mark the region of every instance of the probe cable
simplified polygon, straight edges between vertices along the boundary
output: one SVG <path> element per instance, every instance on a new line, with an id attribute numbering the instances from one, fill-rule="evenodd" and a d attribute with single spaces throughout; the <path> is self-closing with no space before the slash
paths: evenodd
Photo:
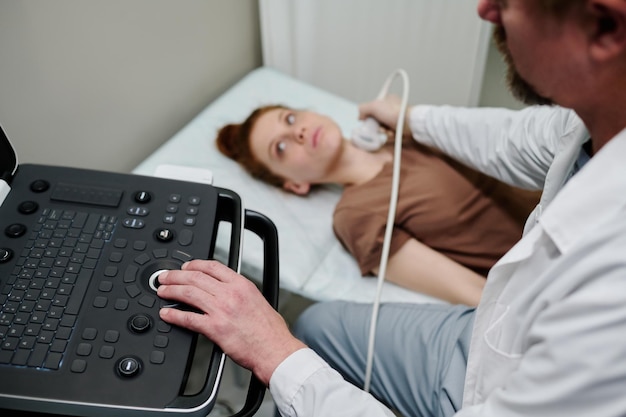
<path id="1" fill-rule="evenodd" d="M 369 392 L 372 374 L 375 338 L 382 286 L 384 282 L 387 265 L 390 244 L 395 218 L 399 185 L 400 164 L 405 115 L 407 106 L 409 90 L 409 81 L 407 73 L 402 69 L 397 69 L 386 80 L 377 98 L 379 100 L 385 97 L 392 82 L 399 74 L 403 80 L 403 92 L 400 111 L 396 125 L 394 151 L 394 164 L 392 174 L 392 184 L 388 215 L 385 231 L 377 281 L 377 287 L 374 300 L 370 324 L 367 357 L 364 384 L 364 391 Z"/>

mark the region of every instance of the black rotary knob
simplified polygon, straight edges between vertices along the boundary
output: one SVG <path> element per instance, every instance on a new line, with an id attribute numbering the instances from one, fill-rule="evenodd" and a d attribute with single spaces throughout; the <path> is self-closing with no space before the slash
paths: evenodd
<path id="1" fill-rule="evenodd" d="M 121 376 L 127 377 L 131 377 L 136 375 L 140 372 L 141 368 L 141 362 L 137 359 L 133 357 L 125 357 L 119 360 L 117 367 L 117 370 Z"/>
<path id="2" fill-rule="evenodd" d="M 8 261 L 12 258 L 13 252 L 11 249 L 5 248 L 0 248 L 0 263 L 3 263 Z"/>
<path id="3" fill-rule="evenodd" d="M 6 227 L 5 232 L 5 234 L 9 237 L 13 238 L 17 238 L 25 234 L 27 229 L 25 225 L 17 223 L 15 223 Z"/>
<path id="4" fill-rule="evenodd" d="M 152 322 L 149 316 L 142 314 L 137 314 L 130 318 L 129 322 L 128 322 L 130 330 L 138 334 L 147 332 L 151 328 Z"/>

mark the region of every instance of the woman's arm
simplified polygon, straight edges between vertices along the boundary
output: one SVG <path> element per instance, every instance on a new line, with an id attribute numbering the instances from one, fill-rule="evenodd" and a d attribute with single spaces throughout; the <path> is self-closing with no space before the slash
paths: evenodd
<path id="1" fill-rule="evenodd" d="M 406 288 L 420 292 L 456 304 L 464 304 L 470 306 L 476 306 L 479 301 L 486 279 L 482 276 L 459 264 L 415 239 L 410 239 L 394 254 L 388 260 L 386 276 L 386 280 Z"/>

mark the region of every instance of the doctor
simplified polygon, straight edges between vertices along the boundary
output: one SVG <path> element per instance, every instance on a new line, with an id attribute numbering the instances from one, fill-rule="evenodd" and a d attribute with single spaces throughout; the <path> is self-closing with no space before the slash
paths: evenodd
<path id="1" fill-rule="evenodd" d="M 372 392 L 386 404 L 408 416 L 622 416 L 626 414 L 626 346 L 623 341 L 626 322 L 626 0 L 480 0 L 478 14 L 496 25 L 498 39 L 511 67 L 510 80 L 515 93 L 530 102 L 555 103 L 563 107 L 538 106 L 519 111 L 416 106 L 407 114 L 407 128 L 416 140 L 433 145 L 480 170 L 517 185 L 543 185 L 544 192 L 539 206 L 528 220 L 523 239 L 492 268 L 477 310 L 456 306 L 408 306 L 385 304 L 381 310 Z M 332 363 L 346 378 L 358 384 L 362 378 L 366 345 L 363 328 L 370 315 L 352 303 L 321 303 L 304 313 L 297 331 L 326 361 L 291 334 L 281 317 L 268 306 L 251 282 L 214 261 L 191 261 L 181 270 L 160 275 L 159 296 L 189 303 L 205 314 L 163 308 L 162 319 L 202 333 L 216 342 L 233 359 L 250 370 L 269 387 L 281 414 L 288 416 L 390 416 L 394 415 L 373 397 L 345 381 L 325 361 Z M 387 101 L 362 105 L 362 115 L 371 114 L 388 125 L 397 113 Z"/>

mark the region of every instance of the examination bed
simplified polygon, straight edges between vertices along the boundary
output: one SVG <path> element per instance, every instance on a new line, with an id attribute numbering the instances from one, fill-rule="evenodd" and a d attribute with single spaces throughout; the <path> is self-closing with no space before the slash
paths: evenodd
<path id="1" fill-rule="evenodd" d="M 338 122 L 346 138 L 357 122 L 357 104 L 295 79 L 269 67 L 261 67 L 252 71 L 204 109 L 182 129 L 136 167 L 134 173 L 147 175 L 172 176 L 194 180 L 207 180 L 193 169 L 211 170 L 214 185 L 235 191 L 241 198 L 244 207 L 267 215 L 277 225 L 279 240 L 280 288 L 315 301 L 342 299 L 370 303 L 374 298 L 377 285 L 375 277 L 362 277 L 356 263 L 332 232 L 332 212 L 341 192 L 340 187 L 328 186 L 320 187 L 307 197 L 299 197 L 253 179 L 233 161 L 222 155 L 215 146 L 216 131 L 224 124 L 243 121 L 252 110 L 259 106 L 269 104 L 282 104 L 301 109 L 307 109 L 326 114 Z M 245 234 L 244 238 L 241 271 L 252 279 L 260 282 L 263 263 L 262 241 L 252 234 Z M 405 289 L 390 283 L 384 283 L 381 301 L 429 302 L 435 299 Z M 217 240 L 216 255 L 228 247 L 228 227 L 220 227 Z"/>

